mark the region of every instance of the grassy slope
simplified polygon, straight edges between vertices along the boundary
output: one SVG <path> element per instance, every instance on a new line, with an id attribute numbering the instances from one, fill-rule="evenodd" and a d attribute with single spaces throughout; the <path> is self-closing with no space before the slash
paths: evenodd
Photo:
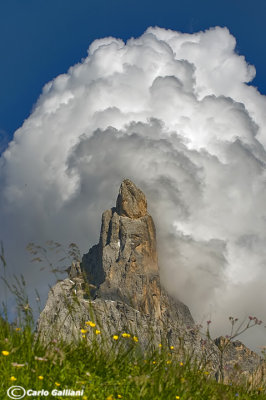
<path id="1" fill-rule="evenodd" d="M 0 393 L 0 399 L 7 399 L 6 390 L 13 385 L 22 386 L 26 389 L 46 390 L 50 392 L 54 389 L 68 389 L 79 390 L 84 389 L 83 399 L 111 400 L 116 399 L 134 400 L 138 399 L 153 400 L 159 399 L 166 400 L 210 399 L 214 400 L 245 399 L 266 399 L 266 390 L 262 388 L 253 389 L 219 384 L 211 378 L 207 370 L 200 370 L 187 361 L 180 358 L 176 349 L 170 349 L 162 347 L 143 355 L 136 340 L 131 337 L 122 337 L 121 332 L 117 340 L 112 338 L 112 348 L 108 348 L 102 334 L 95 334 L 95 340 L 89 344 L 85 333 L 76 348 L 55 341 L 47 346 L 43 346 L 34 338 L 33 329 L 29 327 L 19 328 L 13 327 L 0 321 L 0 374 L 1 378 Z M 55 398 L 51 395 L 47 397 L 36 396 L 24 398 Z M 65 399 L 73 398 L 68 396 L 54 397 Z M 88 325 L 87 329 L 98 329 Z"/>

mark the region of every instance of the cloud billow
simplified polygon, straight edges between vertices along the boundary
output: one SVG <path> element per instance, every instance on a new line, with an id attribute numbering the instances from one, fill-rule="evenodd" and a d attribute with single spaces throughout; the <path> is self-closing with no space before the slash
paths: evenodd
<path id="1" fill-rule="evenodd" d="M 46 85 L 31 115 L 16 132 L 12 141 L 0 160 L 1 172 L 0 219 L 3 239 L 12 268 L 17 273 L 23 272 L 31 284 L 45 293 L 49 279 L 44 271 L 41 280 L 24 256 L 24 247 L 29 241 L 40 242 L 50 239 L 65 243 L 75 241 L 85 253 L 98 239 L 101 212 L 114 205 L 120 182 L 124 178 L 130 178 L 146 192 L 150 211 L 156 222 L 162 280 L 169 291 L 190 306 L 195 319 L 214 319 L 217 333 L 223 333 L 224 318 L 231 314 L 241 317 L 252 313 L 265 320 L 265 291 L 262 284 L 265 280 L 266 200 L 266 134 L 265 97 L 248 83 L 255 77 L 255 69 L 235 52 L 235 40 L 226 28 L 218 27 L 194 34 L 187 34 L 159 28 L 149 28 L 141 37 L 124 42 L 110 37 L 94 41 L 88 51 L 88 57 Z M 262 332 L 247 339 L 254 347 L 265 339 Z"/>

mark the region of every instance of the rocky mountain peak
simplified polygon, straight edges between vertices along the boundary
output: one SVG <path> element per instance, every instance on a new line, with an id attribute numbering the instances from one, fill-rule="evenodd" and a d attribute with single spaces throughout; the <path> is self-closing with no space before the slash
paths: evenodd
<path id="1" fill-rule="evenodd" d="M 58 282 L 50 291 L 46 305 L 39 318 L 38 329 L 41 338 L 46 342 L 55 336 L 69 342 L 80 338 L 80 329 L 86 320 L 94 319 L 108 337 L 119 332 L 130 332 L 137 335 L 142 348 L 146 348 L 152 339 L 152 344 L 157 346 L 163 342 L 170 346 L 180 346 L 185 351 L 202 360 L 218 377 L 221 354 L 219 350 L 219 342 L 215 343 L 207 338 L 203 339 L 186 305 L 170 296 L 161 285 L 160 280 L 156 246 L 156 233 L 153 220 L 147 211 L 147 201 L 143 192 L 130 179 L 125 179 L 121 184 L 115 207 L 107 210 L 103 213 L 99 243 L 93 246 L 83 257 L 81 262 L 73 262 L 68 271 L 68 278 Z M 234 342 L 229 345 L 224 358 L 225 377 L 228 382 L 235 374 L 235 364 L 240 372 L 249 376 L 255 373 L 261 375 L 264 371 L 260 357 L 253 353 L 239 342 Z"/>
<path id="2" fill-rule="evenodd" d="M 116 207 L 105 211 L 102 216 L 101 232 L 99 243 L 95 246 L 83 257 L 82 266 L 87 275 L 89 282 L 95 285 L 98 289 L 93 293 L 94 297 L 108 298 L 115 300 L 120 300 L 147 314 L 160 314 L 160 293 L 159 272 L 156 247 L 156 233 L 152 217 L 147 212 L 147 201 L 143 192 L 130 180 L 126 179 L 122 182 L 117 199 Z"/>
<path id="3" fill-rule="evenodd" d="M 145 196 L 143 192 L 129 179 L 125 179 L 121 184 L 116 204 L 116 210 L 119 216 L 125 216 L 134 219 L 139 218 L 145 216 L 147 213 L 147 201 Z"/>

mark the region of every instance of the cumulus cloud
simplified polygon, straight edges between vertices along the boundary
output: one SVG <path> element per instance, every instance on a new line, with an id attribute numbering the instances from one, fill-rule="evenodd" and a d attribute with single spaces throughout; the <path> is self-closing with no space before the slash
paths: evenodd
<path id="1" fill-rule="evenodd" d="M 15 133 L 14 138 L 0 159 L 1 179 L 0 209 L 1 237 L 4 241 L 9 263 L 14 272 L 23 272 L 32 287 L 37 287 L 45 295 L 49 278 L 46 272 L 40 272 L 27 262 L 23 247 L 30 241 L 39 242 L 51 239 L 64 243 L 75 241 L 84 253 L 98 240 L 101 213 L 114 205 L 120 183 L 123 178 L 130 178 L 143 189 L 147 196 L 150 211 L 156 222 L 162 281 L 169 291 L 188 305 L 197 321 L 211 318 L 216 327 L 215 334 L 226 334 L 226 318 L 232 314 L 241 318 L 253 313 L 265 320 L 265 303 L 266 219 L 266 131 L 265 98 L 250 83 L 255 75 L 255 68 L 247 63 L 235 50 L 236 41 L 226 28 L 218 27 L 194 34 L 186 34 L 154 27 L 147 30 L 141 37 L 124 42 L 111 37 L 97 40 L 90 45 L 87 58 L 44 86 L 43 91 L 31 115 Z M 265 335 L 262 329 L 244 339 L 254 348 L 265 343 Z"/>

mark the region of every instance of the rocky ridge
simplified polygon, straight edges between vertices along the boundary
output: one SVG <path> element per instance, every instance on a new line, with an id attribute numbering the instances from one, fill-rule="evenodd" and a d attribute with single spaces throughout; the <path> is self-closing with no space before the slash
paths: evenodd
<path id="1" fill-rule="evenodd" d="M 38 323 L 38 331 L 42 340 L 49 342 L 53 336 L 59 337 L 68 342 L 80 339 L 81 335 L 80 331 L 86 320 L 94 320 L 109 337 L 120 332 L 130 332 L 138 337 L 140 345 L 145 349 L 151 342 L 155 346 L 162 342 L 169 347 L 179 348 L 208 364 L 211 372 L 217 376 L 219 375 L 219 350 L 213 341 L 203 338 L 194 322 L 188 307 L 178 300 L 170 296 L 161 285 L 156 246 L 156 232 L 152 217 L 148 214 L 146 196 L 131 180 L 126 179 L 121 184 L 115 207 L 103 213 L 99 243 L 91 248 L 88 253 L 84 255 L 81 262 L 73 262 L 68 271 L 68 278 L 59 282 L 50 290 L 46 305 L 40 316 Z M 260 357 L 242 345 L 242 353 L 237 351 L 235 343 L 230 343 L 224 357 L 225 375 L 230 381 L 230 375 L 234 372 L 233 367 L 237 364 L 242 374 L 249 375 L 262 368 Z M 93 333 L 88 331 L 88 341 Z"/>

